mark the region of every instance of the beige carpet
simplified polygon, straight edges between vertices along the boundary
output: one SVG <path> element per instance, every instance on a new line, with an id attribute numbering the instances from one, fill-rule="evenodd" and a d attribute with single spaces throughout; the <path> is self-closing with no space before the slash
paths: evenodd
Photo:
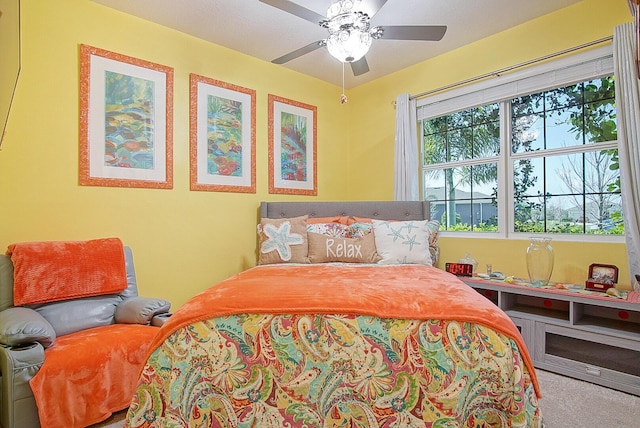
<path id="1" fill-rule="evenodd" d="M 100 423 L 92 425 L 88 428 L 119 428 L 123 427 L 124 423 L 124 419 L 126 415 L 126 410 L 113 414 L 110 418 Z"/>
<path id="2" fill-rule="evenodd" d="M 543 397 L 540 402 L 546 428 L 576 428 L 580 427 L 607 428 L 633 428 L 640 427 L 640 397 L 634 396 L 593 384 L 547 372 L 537 369 L 541 390 Z"/>
<path id="3" fill-rule="evenodd" d="M 578 380 L 569 378 L 541 370 L 537 370 L 543 397 L 540 402 L 546 428 L 633 428 L 640 427 L 640 397 L 627 394 Z M 126 411 L 114 415 L 108 420 L 94 426 L 90 428 L 122 428 Z"/>

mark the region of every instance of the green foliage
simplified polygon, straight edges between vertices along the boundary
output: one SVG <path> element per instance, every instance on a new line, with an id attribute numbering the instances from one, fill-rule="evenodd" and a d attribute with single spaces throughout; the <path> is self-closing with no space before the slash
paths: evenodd
<path id="1" fill-rule="evenodd" d="M 557 118 L 557 124 L 567 123 L 570 132 L 580 144 L 594 144 L 617 140 L 617 126 L 615 104 L 615 83 L 613 75 L 577 84 L 515 98 L 511 102 L 512 131 L 511 150 L 513 154 L 544 150 L 536 136 L 536 122 L 542 118 Z M 468 160 L 499 155 L 500 150 L 499 115 L 499 103 L 469 109 L 429 120 L 423 121 L 423 161 L 425 165 Z M 565 210 L 554 210 L 548 205 L 552 195 L 531 192 L 537 185 L 541 171 L 536 170 L 531 159 L 518 159 L 513 166 L 515 231 L 535 233 L 561 233 L 582 234 L 586 233 L 615 234 L 625 233 L 621 212 L 610 212 L 610 207 L 599 201 L 601 224 L 591 228 L 575 222 Z M 462 185 L 484 184 L 497 182 L 497 168 L 495 164 L 489 163 L 471 166 L 462 166 L 454 168 L 434 169 L 426 174 L 432 178 L 444 173 L 445 197 L 449 212 L 456 212 L 456 187 Z M 497 231 L 496 221 L 476 225 L 462 224 L 458 215 L 448 222 L 443 218 L 442 225 L 448 230 L 471 231 Z M 602 166 L 610 171 L 619 171 L 618 150 L 602 150 Z M 621 193 L 619 173 L 612 183 L 605 183 L 596 192 Z M 497 186 L 491 191 L 494 204 L 497 198 Z"/>

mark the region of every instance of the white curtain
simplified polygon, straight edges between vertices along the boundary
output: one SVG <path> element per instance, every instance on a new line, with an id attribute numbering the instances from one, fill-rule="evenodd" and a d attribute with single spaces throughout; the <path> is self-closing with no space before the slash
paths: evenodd
<path id="1" fill-rule="evenodd" d="M 402 94 L 397 97 L 396 104 L 396 122 L 395 145 L 395 162 L 394 199 L 400 201 L 406 201 L 419 200 L 418 189 L 418 153 L 417 130 L 416 99 L 410 100 L 408 94 Z"/>
<path id="2" fill-rule="evenodd" d="M 625 231 L 628 259 L 632 283 L 635 289 L 639 289 L 640 285 L 634 279 L 634 275 L 640 275 L 640 94 L 636 56 L 636 43 L 635 24 L 631 22 L 615 26 L 613 41 L 617 117 L 618 123 L 618 138 L 619 158 L 624 218 Z M 639 6 L 634 5 L 636 14 Z"/>

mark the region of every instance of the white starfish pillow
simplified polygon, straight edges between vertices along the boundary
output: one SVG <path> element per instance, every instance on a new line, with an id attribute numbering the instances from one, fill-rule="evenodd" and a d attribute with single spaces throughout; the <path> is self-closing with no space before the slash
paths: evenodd
<path id="1" fill-rule="evenodd" d="M 377 253 L 383 258 L 378 264 L 419 264 L 432 265 L 432 263 L 429 247 L 430 230 L 427 226 L 428 221 L 384 221 L 372 220 Z"/>

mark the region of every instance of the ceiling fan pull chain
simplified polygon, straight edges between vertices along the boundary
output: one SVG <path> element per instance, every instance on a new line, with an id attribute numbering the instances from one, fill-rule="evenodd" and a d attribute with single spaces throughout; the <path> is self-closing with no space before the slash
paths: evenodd
<path id="1" fill-rule="evenodd" d="M 346 63 L 342 62 L 342 93 L 340 97 L 340 100 L 341 104 L 344 104 L 348 102 L 347 96 L 345 94 L 345 88 L 344 90 L 345 84 L 345 80 L 344 76 L 345 74 L 344 70 L 345 68 L 345 64 Z"/>

